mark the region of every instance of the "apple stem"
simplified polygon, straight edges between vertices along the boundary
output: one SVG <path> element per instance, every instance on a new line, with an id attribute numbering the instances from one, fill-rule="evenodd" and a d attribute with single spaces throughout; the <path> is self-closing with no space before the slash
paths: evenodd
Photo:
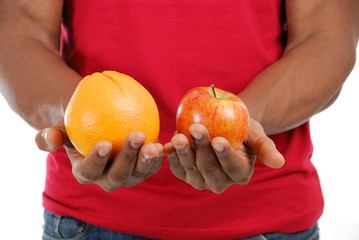
<path id="1" fill-rule="evenodd" d="M 216 97 L 217 98 L 214 85 L 213 83 L 211 86 L 213 93 L 214 97 Z"/>

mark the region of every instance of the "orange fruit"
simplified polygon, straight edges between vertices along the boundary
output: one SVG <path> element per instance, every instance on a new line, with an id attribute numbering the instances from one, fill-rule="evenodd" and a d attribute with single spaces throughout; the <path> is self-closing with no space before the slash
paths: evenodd
<path id="1" fill-rule="evenodd" d="M 96 143 L 100 141 L 107 141 L 111 142 L 113 148 L 112 153 L 118 152 L 128 134 L 134 131 L 139 131 L 145 134 L 146 138 L 145 143 L 157 141 L 159 131 L 159 115 L 157 106 L 151 94 L 138 82 L 129 76 L 113 71 L 105 71 L 87 76 L 80 82 L 74 92 L 66 109 L 64 120 L 67 133 L 70 140 L 74 146 L 83 156 L 87 156 Z"/>

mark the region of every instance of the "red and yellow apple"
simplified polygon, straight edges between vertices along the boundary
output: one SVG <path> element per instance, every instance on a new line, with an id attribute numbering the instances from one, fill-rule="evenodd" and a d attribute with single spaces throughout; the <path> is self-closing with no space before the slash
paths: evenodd
<path id="1" fill-rule="evenodd" d="M 249 120 L 249 116 L 247 108 L 244 103 L 239 97 L 232 93 L 216 88 L 213 85 L 208 87 L 201 87 L 193 88 L 184 95 L 178 107 L 176 119 L 176 126 L 177 132 L 185 135 L 189 140 L 193 147 L 193 142 L 189 132 L 190 126 L 195 123 L 201 123 L 208 129 L 211 139 L 218 136 L 226 138 L 232 146 L 234 150 L 238 150 L 245 139 L 248 131 Z"/>

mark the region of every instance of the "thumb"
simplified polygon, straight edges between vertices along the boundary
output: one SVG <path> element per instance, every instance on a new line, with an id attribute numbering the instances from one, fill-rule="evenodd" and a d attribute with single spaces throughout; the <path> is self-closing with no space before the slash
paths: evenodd
<path id="1" fill-rule="evenodd" d="M 55 151 L 65 144 L 69 142 L 69 139 L 64 125 L 64 121 L 62 117 L 61 119 L 52 126 L 48 128 L 43 129 L 38 132 L 35 138 L 36 143 L 39 149 L 45 151 L 49 152 L 53 152 Z"/>
<path id="2" fill-rule="evenodd" d="M 283 156 L 276 148 L 274 143 L 265 133 L 263 128 L 260 123 L 250 118 L 250 124 L 247 137 L 245 141 L 246 145 L 251 148 L 256 155 L 263 164 L 271 168 L 280 168 L 285 164 L 285 160 Z"/>

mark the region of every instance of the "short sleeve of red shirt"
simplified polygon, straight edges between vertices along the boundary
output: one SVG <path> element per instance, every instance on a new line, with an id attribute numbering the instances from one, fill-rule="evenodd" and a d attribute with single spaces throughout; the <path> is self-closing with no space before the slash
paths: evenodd
<path id="1" fill-rule="evenodd" d="M 159 107 L 161 123 L 160 142 L 164 144 L 169 141 L 175 130 L 175 115 L 180 99 L 189 89 L 199 86 L 208 86 L 213 83 L 219 88 L 238 93 L 246 87 L 256 75 L 281 57 L 285 40 L 284 24 L 285 20 L 284 7 L 281 0 L 178 0 L 109 0 L 105 1 L 91 0 L 65 0 L 61 42 L 61 54 L 68 65 L 83 76 L 99 71 L 114 70 L 130 75 L 143 84 L 153 95 Z M 171 174 L 166 158 L 160 171 L 145 181 L 131 188 L 122 188 L 110 193 L 105 192 L 94 184 L 84 185 L 78 183 L 72 174 L 70 161 L 63 149 L 48 155 L 46 184 L 43 196 L 43 206 L 56 214 L 68 215 L 110 230 L 165 239 L 229 239 L 240 238 L 267 232 L 291 232 L 303 230 L 315 224 L 322 212 L 323 202 L 318 176 L 311 162 L 312 146 L 308 123 L 290 131 L 271 136 L 286 160 L 285 166 L 277 170 L 267 168 L 257 160 L 253 176 L 247 185 L 233 185 L 223 193 L 218 195 L 206 190 L 200 192 Z"/>

